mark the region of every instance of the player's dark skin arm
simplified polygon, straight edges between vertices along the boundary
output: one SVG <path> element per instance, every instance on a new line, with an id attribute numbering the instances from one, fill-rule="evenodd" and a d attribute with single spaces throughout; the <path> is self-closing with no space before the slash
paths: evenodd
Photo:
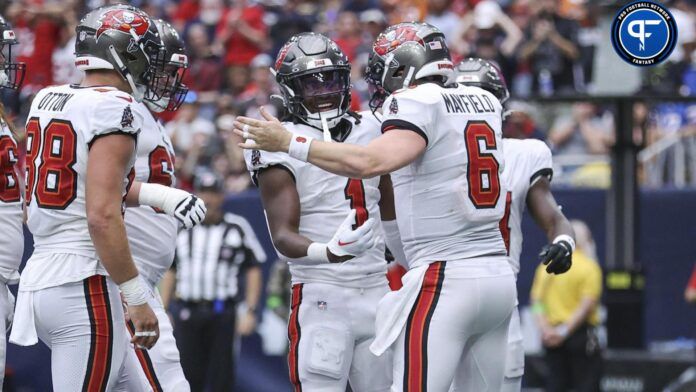
<path id="1" fill-rule="evenodd" d="M 529 189 L 526 199 L 527 207 L 534 220 L 537 224 L 546 234 L 550 242 L 558 236 L 563 234 L 575 237 L 571 224 L 562 212 L 551 192 L 549 179 L 542 177 Z"/>
<path id="2" fill-rule="evenodd" d="M 258 183 L 262 201 L 267 217 L 269 228 L 274 245 L 279 252 L 288 258 L 299 258 L 307 256 L 307 250 L 312 240 L 299 234 L 300 212 L 300 202 L 294 179 L 288 171 L 281 167 L 271 167 L 261 170 L 258 174 Z M 351 256 L 338 257 L 327 251 L 330 262 L 338 262 L 348 260 Z"/>
<path id="3" fill-rule="evenodd" d="M 380 209 L 381 221 L 391 221 L 396 219 L 395 207 L 394 203 L 393 188 L 390 176 L 388 175 L 383 175 L 380 179 L 379 188 L 381 196 L 379 204 Z"/>

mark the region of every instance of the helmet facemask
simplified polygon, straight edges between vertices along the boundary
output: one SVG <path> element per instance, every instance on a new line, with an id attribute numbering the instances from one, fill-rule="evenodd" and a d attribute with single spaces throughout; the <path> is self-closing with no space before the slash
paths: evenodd
<path id="1" fill-rule="evenodd" d="M 155 67 L 152 78 L 152 86 L 149 90 L 149 96 L 145 98 L 145 102 L 150 109 L 155 112 L 172 111 L 176 111 L 182 104 L 189 89 L 183 83 L 183 79 L 188 66 L 187 55 L 175 54 L 171 55 L 170 60 L 162 67 Z"/>
<path id="2" fill-rule="evenodd" d="M 12 34 L 12 38 L 4 37 L 0 42 L 0 88 L 6 88 L 15 90 L 19 89 L 24 79 L 26 68 L 26 64 L 23 63 L 13 62 L 12 51 L 12 46 L 16 44 L 16 40 L 14 38 L 14 33 L 7 30 L 3 32 L 5 35 Z"/>
<path id="3" fill-rule="evenodd" d="M 347 111 L 350 103 L 350 70 L 345 68 L 335 68 L 331 69 L 320 69 L 288 78 L 282 85 L 289 103 L 289 112 L 314 128 L 323 129 L 322 120 L 326 122 L 329 129 L 335 127 Z"/>

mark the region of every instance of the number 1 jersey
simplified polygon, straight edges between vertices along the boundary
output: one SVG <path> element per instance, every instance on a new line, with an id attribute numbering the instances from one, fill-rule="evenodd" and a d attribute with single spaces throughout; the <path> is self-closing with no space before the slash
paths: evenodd
<path id="1" fill-rule="evenodd" d="M 299 233 L 313 241 L 326 243 L 330 240 L 351 209 L 356 209 L 356 224 L 361 224 L 369 218 L 374 218 L 378 225 L 381 220 L 379 207 L 380 193 L 378 186 L 380 181 L 379 177 L 364 180 L 345 178 L 325 171 L 309 163 L 297 160 L 284 153 L 271 153 L 263 151 L 245 151 L 246 162 L 253 178 L 257 182 L 259 172 L 265 168 L 276 166 L 288 170 L 294 179 L 300 202 L 300 216 Z M 361 256 L 342 263 L 318 263 L 307 258 L 291 259 L 278 252 L 281 259 L 289 263 L 293 283 L 335 283 L 353 287 L 369 287 L 386 283 L 386 270 L 387 264 L 384 256 L 385 246 L 380 242 Z M 359 124 L 352 117 L 346 116 L 354 124 L 344 143 L 366 145 L 380 135 L 380 124 L 370 112 L 363 112 Z M 307 125 L 284 122 L 285 128 L 299 137 L 309 136 L 322 141 L 322 132 Z"/>
<path id="2" fill-rule="evenodd" d="M 504 213 L 506 188 L 500 177 L 503 167 L 502 140 L 502 106 L 491 93 L 479 88 L 459 85 L 444 87 L 434 83 L 427 83 L 397 91 L 386 100 L 383 106 L 384 120 L 381 127 L 383 133 L 396 129 L 410 130 L 420 135 L 427 144 L 425 152 L 413 162 L 392 173 L 397 220 L 406 255 L 412 267 L 439 261 L 446 261 L 493 255 L 506 255 L 506 250 L 498 224 Z"/>
<path id="3" fill-rule="evenodd" d="M 83 88 L 78 86 L 62 85 L 42 89 L 33 100 L 26 126 L 27 139 L 26 178 L 28 213 L 28 226 L 34 237 L 35 253 L 71 253 L 97 259 L 97 255 L 88 230 L 85 199 L 87 165 L 89 150 L 93 142 L 100 137 L 113 134 L 126 134 L 136 137 L 144 119 L 131 108 L 136 104 L 131 95 L 111 87 L 95 87 Z M 130 175 L 124 174 L 122 192 L 124 197 L 132 179 L 133 170 Z M 135 157 L 135 150 L 129 167 L 132 167 Z"/>

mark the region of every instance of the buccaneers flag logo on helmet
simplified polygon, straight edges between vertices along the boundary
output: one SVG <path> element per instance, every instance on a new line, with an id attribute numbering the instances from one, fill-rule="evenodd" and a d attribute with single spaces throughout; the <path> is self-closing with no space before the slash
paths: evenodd
<path id="1" fill-rule="evenodd" d="M 132 30 L 138 37 L 144 36 L 147 32 L 150 26 L 149 18 L 143 14 L 129 10 L 119 9 L 106 11 L 100 18 L 100 26 L 96 33 L 96 39 L 98 40 L 101 34 L 109 30 L 116 30 L 130 34 Z"/>
<path id="2" fill-rule="evenodd" d="M 374 43 L 373 49 L 378 55 L 383 56 L 390 52 L 405 42 L 415 42 L 423 46 L 424 46 L 424 42 L 417 34 L 417 30 L 412 26 L 398 26 L 390 31 L 381 34 Z"/>

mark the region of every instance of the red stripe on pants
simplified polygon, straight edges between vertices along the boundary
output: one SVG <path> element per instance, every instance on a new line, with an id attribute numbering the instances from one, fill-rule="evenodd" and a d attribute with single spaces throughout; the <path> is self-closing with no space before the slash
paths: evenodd
<path id="1" fill-rule="evenodd" d="M 406 328 L 404 381 L 404 392 L 422 392 L 427 390 L 427 335 L 429 324 L 437 302 L 444 275 L 444 262 L 431 263 L 426 272 L 421 289 L 409 316 Z"/>
<path id="2" fill-rule="evenodd" d="M 111 316 L 110 302 L 106 282 L 106 277 L 99 275 L 95 275 L 84 280 L 85 293 L 91 328 L 90 354 L 83 388 L 83 392 L 98 392 L 105 391 L 108 383 L 111 364 L 113 337 L 113 327 Z"/>
<path id="3" fill-rule="evenodd" d="M 146 350 L 135 347 L 134 349 L 138 360 L 150 386 L 152 387 L 153 391 L 162 392 L 163 390 L 157 376 L 149 354 Z M 135 332 L 135 328 L 132 322 L 128 321 L 126 324 L 131 337 L 133 337 Z"/>
<path id="4" fill-rule="evenodd" d="M 299 320 L 299 315 L 300 305 L 302 301 L 302 292 L 303 284 L 295 284 L 292 288 L 291 307 L 291 313 L 288 326 L 288 336 L 290 343 L 288 355 L 288 363 L 290 380 L 294 387 L 293 392 L 302 392 L 302 387 L 300 381 L 298 359 L 298 354 L 299 342 L 301 334 Z"/>

